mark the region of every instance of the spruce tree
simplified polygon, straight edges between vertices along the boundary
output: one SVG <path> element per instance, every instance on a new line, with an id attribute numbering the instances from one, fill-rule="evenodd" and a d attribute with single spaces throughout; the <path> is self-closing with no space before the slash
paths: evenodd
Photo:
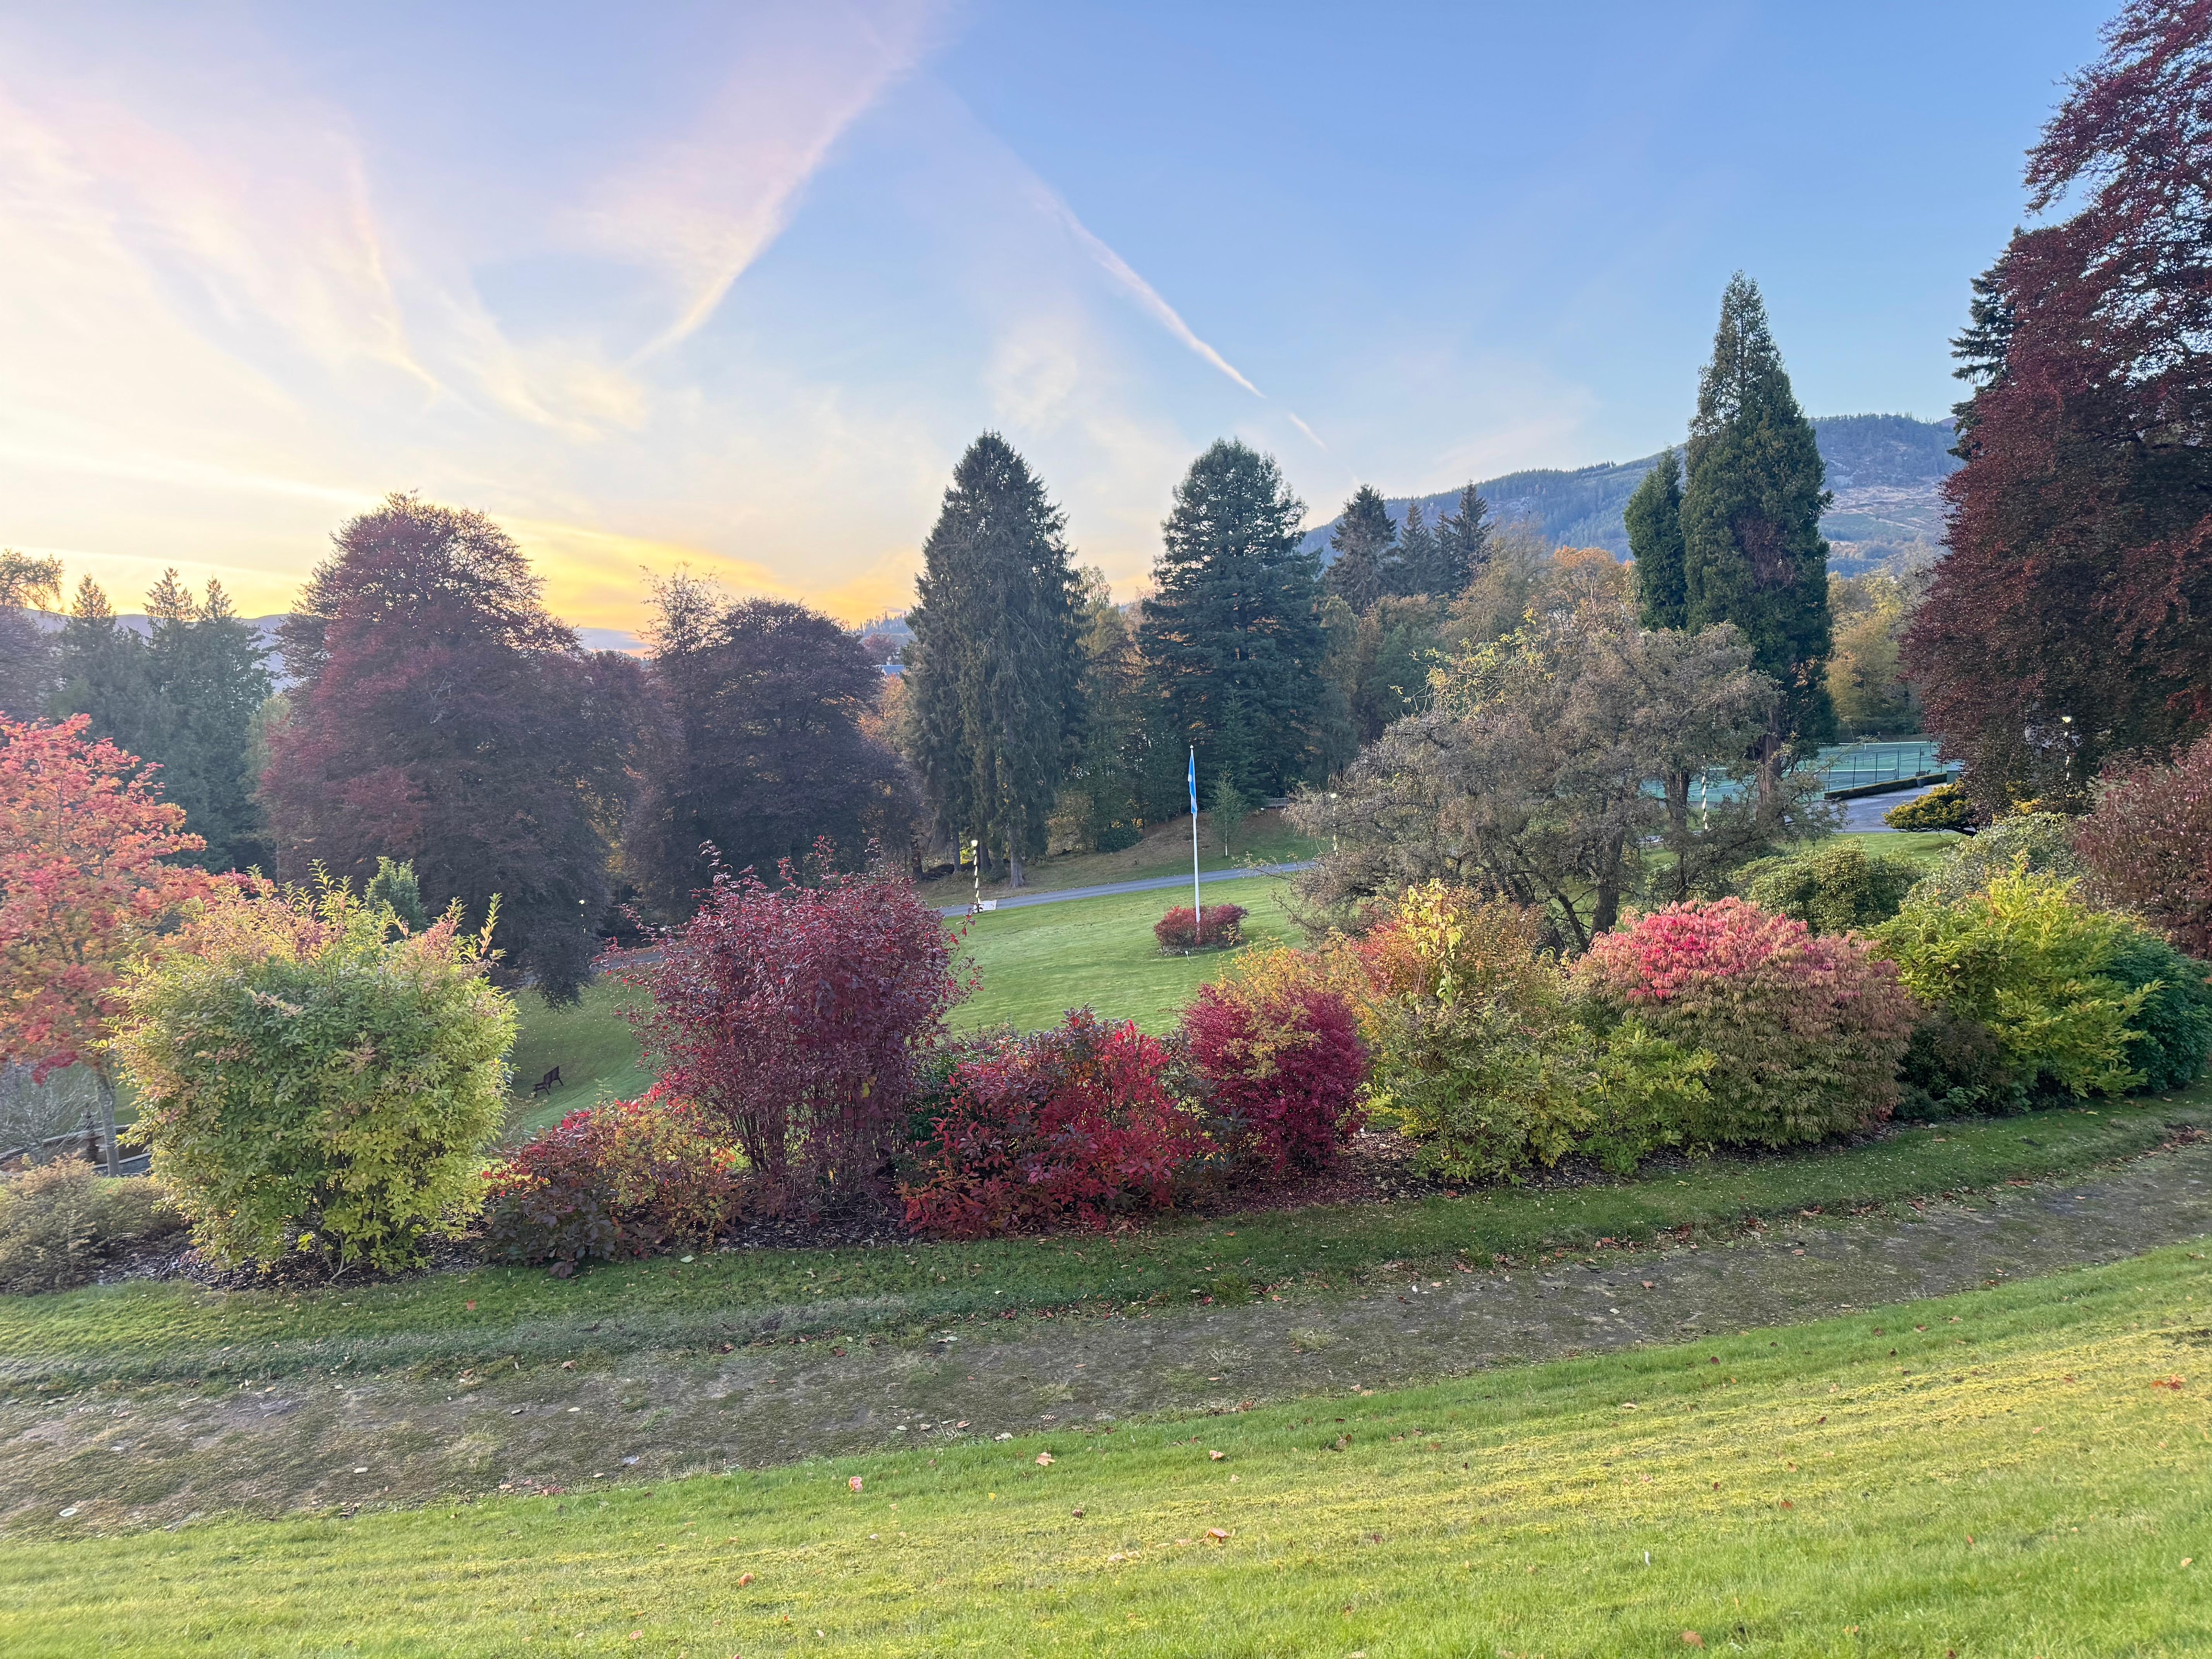
<path id="1" fill-rule="evenodd" d="M 147 740 L 151 755 L 164 765 L 162 781 L 168 798 L 186 808 L 188 825 L 209 842 L 199 861 L 216 870 L 273 865 L 273 848 L 266 839 L 248 765 L 252 718 L 272 689 L 263 647 L 251 628 L 238 617 L 219 581 L 210 580 L 204 600 L 197 602 L 171 568 L 147 595 L 152 633 L 145 654 Z"/>
<path id="2" fill-rule="evenodd" d="M 1824 672 L 1832 639 L 1826 589 L 1828 544 L 1820 537 L 1819 520 L 1830 501 L 1814 432 L 1795 398 L 1756 286 L 1739 273 L 1727 285 L 1711 360 L 1701 375 L 1698 408 L 1686 444 L 1686 480 L 1682 499 L 1684 621 L 1692 630 L 1725 621 L 1741 629 L 1753 648 L 1753 665 L 1784 688 L 1763 757 L 1771 761 L 1784 744 L 1827 741 L 1836 730 Z"/>
<path id="3" fill-rule="evenodd" d="M 1686 626 L 1686 600 L 1684 586 L 1681 473 L 1676 452 L 1670 447 L 1662 453 L 1657 465 L 1640 482 L 1623 512 L 1632 553 L 1640 619 L 1646 628 L 1679 629 Z"/>
<path id="4" fill-rule="evenodd" d="M 1082 653 L 1077 605 L 1078 583 L 1063 533 L 1065 518 L 1012 447 L 998 433 L 986 432 L 963 455 L 926 546 L 908 659 L 908 749 L 939 836 L 957 840 L 978 833 L 987 858 L 1004 857 L 1012 886 L 1023 884 L 1023 862 L 1046 851 L 1047 827 L 1059 788 L 1076 761 L 1081 734 Z"/>
<path id="5" fill-rule="evenodd" d="M 10 549 L 0 548 L 0 714 L 27 721 L 39 717 L 52 689 L 52 677 L 58 646 L 34 611 L 58 601 L 63 566 L 58 558 L 35 558 Z"/>
<path id="6" fill-rule="evenodd" d="M 1457 512 L 1441 514 L 1436 534 L 1437 566 L 1433 586 L 1425 590 L 1443 599 L 1461 594 L 1486 568 L 1489 562 L 1491 527 L 1487 503 L 1470 482 L 1461 491 Z"/>
<path id="7" fill-rule="evenodd" d="M 1389 592 L 1400 596 L 1441 592 L 1438 549 L 1435 532 L 1427 526 L 1420 501 L 1416 498 L 1408 503 L 1406 517 L 1399 532 L 1397 569 Z"/>
<path id="8" fill-rule="evenodd" d="M 1382 595 L 1397 591 L 1396 584 L 1401 573 L 1395 544 L 1395 530 L 1382 497 L 1371 485 L 1360 485 L 1347 502 L 1329 540 L 1337 556 L 1327 572 L 1327 591 L 1343 597 L 1357 613 L 1364 613 Z"/>
<path id="9" fill-rule="evenodd" d="M 1328 703 L 1321 672 L 1328 641 L 1317 614 L 1318 561 L 1300 550 L 1303 504 L 1290 492 L 1274 460 L 1234 440 L 1222 440 L 1200 454 L 1176 489 L 1141 630 L 1147 674 L 1164 719 L 1160 744 L 1180 779 L 1185 744 L 1199 746 L 1203 780 L 1226 772 L 1245 795 L 1264 799 L 1281 793 L 1306 773 L 1315 749 L 1315 724 Z"/>

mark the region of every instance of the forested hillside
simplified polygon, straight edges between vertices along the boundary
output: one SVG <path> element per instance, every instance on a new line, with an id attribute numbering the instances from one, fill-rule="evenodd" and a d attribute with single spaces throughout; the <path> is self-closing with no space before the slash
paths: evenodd
<path id="1" fill-rule="evenodd" d="M 1925 422 L 1897 414 L 1815 417 L 1813 425 L 1835 501 L 1822 521 L 1822 532 L 1837 547 L 1834 566 L 1842 574 L 1881 562 L 1913 542 L 1939 543 L 1943 531 L 1938 483 L 1960 464 L 1948 452 L 1953 441 L 1949 422 Z M 1621 514 L 1630 495 L 1659 459 L 1656 454 L 1624 463 L 1603 463 L 1572 471 L 1539 468 L 1506 475 L 1478 484 L 1497 522 L 1531 521 L 1558 544 L 1603 547 L 1625 557 L 1629 546 Z M 1419 499 L 1431 520 L 1457 502 L 1457 489 Z M 1334 520 L 1307 533 L 1304 545 L 1328 559 Z M 1393 521 L 1402 522 L 1411 498 L 1392 498 L 1387 502 Z"/>

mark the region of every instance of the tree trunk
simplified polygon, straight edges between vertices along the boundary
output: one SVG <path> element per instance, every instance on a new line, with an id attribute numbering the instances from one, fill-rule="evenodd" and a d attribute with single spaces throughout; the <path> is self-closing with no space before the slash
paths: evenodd
<path id="1" fill-rule="evenodd" d="M 1674 898 L 1679 902 L 1687 898 L 1687 857 L 1690 843 L 1688 829 L 1690 774 L 1680 772 L 1666 774 L 1663 781 L 1668 824 L 1669 847 L 1674 856 L 1673 883 Z"/>
<path id="2" fill-rule="evenodd" d="M 1623 842 L 1616 839 L 1607 848 L 1605 869 L 1598 881 L 1589 931 L 1592 938 L 1611 932 L 1619 919 L 1622 886 L 1620 872 Z"/>
<path id="3" fill-rule="evenodd" d="M 120 1174 L 117 1147 L 116 1097 L 113 1084 L 105 1067 L 94 1069 L 101 1110 L 101 1125 L 106 1173 L 112 1177 Z"/>
<path id="4" fill-rule="evenodd" d="M 1019 854 L 1010 848 L 1007 854 L 1007 862 L 1009 876 L 1008 884 L 1011 889 L 1019 889 L 1024 884 L 1024 861 Z"/>

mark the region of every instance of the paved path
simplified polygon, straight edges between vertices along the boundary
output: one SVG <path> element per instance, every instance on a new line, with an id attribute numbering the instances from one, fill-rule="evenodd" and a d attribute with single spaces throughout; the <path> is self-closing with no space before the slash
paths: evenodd
<path id="1" fill-rule="evenodd" d="M 1019 893 L 996 899 L 996 908 L 1000 910 L 1040 904 L 1188 886 L 1191 878 L 1187 874 L 1033 893 Z M 1310 860 L 1206 872 L 1200 878 L 1206 883 L 1242 879 L 1255 876 L 1291 874 L 1311 867 Z M 940 906 L 939 913 L 946 918 L 967 915 L 972 905 Z"/>
<path id="2" fill-rule="evenodd" d="M 202 1389 L 183 1384 L 76 1389 L 0 1400 L 0 1523 L 42 1527 L 70 1506 L 83 1528 L 145 1527 L 233 1508 L 264 1513 L 354 1503 L 422 1504 L 453 1493 L 638 1480 L 1080 1425 L 1143 1412 L 1186 1413 L 1408 1383 L 1510 1364 L 1722 1335 L 2100 1263 L 2212 1233 L 2212 1144 L 2199 1144 L 2046 1183 L 1858 1218 L 1802 1218 L 1729 1243 L 1607 1255 L 1506 1272 L 1471 1271 L 1370 1281 L 1352 1291 L 1125 1316 L 963 1322 L 903 1340 L 681 1352 L 579 1352 L 575 1370 L 494 1364 L 461 1374 L 432 1365 L 338 1378 L 312 1372 Z"/>

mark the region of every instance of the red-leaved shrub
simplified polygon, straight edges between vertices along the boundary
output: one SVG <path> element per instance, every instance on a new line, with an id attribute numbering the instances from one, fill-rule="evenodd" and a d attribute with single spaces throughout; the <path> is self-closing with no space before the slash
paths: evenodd
<path id="1" fill-rule="evenodd" d="M 1898 1100 L 1897 1069 L 1920 1010 L 1889 963 L 1873 957 L 1856 935 L 1815 936 L 1802 923 L 1730 897 L 1716 902 L 1679 904 L 1636 918 L 1626 928 L 1599 938 L 1575 970 L 1576 981 L 1598 1009 L 1637 1015 L 1655 1036 L 1712 1054 L 1716 1063 L 1704 1079 L 1711 1100 L 1685 1127 L 1690 1143 L 1779 1146 L 1854 1129 L 1889 1117 Z"/>
<path id="2" fill-rule="evenodd" d="M 1066 1218 L 1097 1229 L 1128 1215 L 1171 1205 L 1178 1172 L 1207 1151 L 1196 1120 L 1169 1094 L 1164 1079 L 1169 1060 L 1164 1044 L 1127 1024 L 1104 1024 L 1085 1009 L 1071 1012 L 1058 1029 L 998 1041 L 961 1060 L 945 1082 L 942 1107 L 915 1156 L 915 1176 L 900 1186 L 909 1225 L 945 1237 L 973 1239 Z"/>
<path id="3" fill-rule="evenodd" d="M 2168 766 L 2121 767 L 2106 775 L 2094 811 L 2077 826 L 2075 851 L 2088 872 L 2087 890 L 2097 900 L 2138 913 L 2188 956 L 2212 959 L 2212 733 L 2208 733 Z"/>
<path id="4" fill-rule="evenodd" d="M 743 1204 L 742 1163 L 735 1149 L 717 1142 L 702 1115 L 656 1088 L 639 1101 L 606 1103 L 574 1112 L 487 1171 L 486 1237 L 491 1259 L 531 1265 L 555 1261 L 570 1270 L 585 1260 L 646 1256 L 679 1244 L 707 1245 L 736 1218 Z"/>
<path id="5" fill-rule="evenodd" d="M 1243 959 L 1228 980 L 1203 985 L 1182 1020 L 1188 1062 L 1213 1121 L 1212 1133 L 1234 1157 L 1255 1162 L 1274 1175 L 1323 1169 L 1363 1120 L 1358 1097 L 1369 1066 L 1353 1003 L 1310 954 L 1282 948 Z"/>
<path id="6" fill-rule="evenodd" d="M 620 977 L 648 991 L 652 1007 L 632 1017 L 671 1096 L 693 1103 L 737 1139 L 768 1204 L 809 1203 L 866 1187 L 884 1166 L 913 1098 L 917 1054 L 935 1039 L 945 1012 L 969 988 L 950 970 L 951 945 L 941 921 L 902 876 L 879 866 L 859 876 L 836 872 L 826 844 L 810 862 L 807 881 L 786 860 L 778 887 L 718 870 L 703 902 L 690 921 L 655 937 L 656 962 L 633 951 L 617 957 Z"/>
<path id="7" fill-rule="evenodd" d="M 1188 907 L 1171 908 L 1154 927 L 1155 937 L 1163 951 L 1186 953 L 1195 950 L 1232 947 L 1241 943 L 1241 925 L 1248 912 L 1238 905 L 1225 903 L 1205 906 L 1201 916 Z"/>

